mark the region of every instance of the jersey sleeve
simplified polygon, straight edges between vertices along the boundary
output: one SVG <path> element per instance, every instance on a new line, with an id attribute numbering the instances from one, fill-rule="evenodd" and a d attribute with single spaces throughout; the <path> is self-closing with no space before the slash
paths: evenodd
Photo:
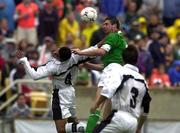
<path id="1" fill-rule="evenodd" d="M 38 67 L 36 70 L 30 66 L 30 64 L 27 59 L 27 57 L 23 57 L 25 58 L 21 58 L 19 61 L 19 63 L 23 64 L 24 67 L 26 72 L 31 78 L 36 80 L 39 79 L 47 77 L 56 73 L 57 69 L 57 67 L 50 61 L 46 64 L 43 66 Z"/>
<path id="2" fill-rule="evenodd" d="M 111 50 L 111 46 L 109 44 L 105 44 L 101 46 L 101 48 L 108 52 Z"/>
<path id="3" fill-rule="evenodd" d="M 142 115 L 146 116 L 149 112 L 151 99 L 150 95 L 148 91 L 148 89 L 147 89 L 144 96 L 142 101 L 142 105 L 140 106 L 142 106 L 142 110 L 141 115 Z"/>

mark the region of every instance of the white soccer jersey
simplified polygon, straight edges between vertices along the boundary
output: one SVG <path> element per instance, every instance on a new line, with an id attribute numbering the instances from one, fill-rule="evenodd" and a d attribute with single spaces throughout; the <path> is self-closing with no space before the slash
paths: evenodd
<path id="1" fill-rule="evenodd" d="M 71 58 L 68 60 L 64 62 L 60 62 L 60 61 L 54 58 L 53 58 L 44 65 L 37 68 L 37 70 L 34 69 L 36 68 L 32 68 L 29 63 L 27 59 L 27 57 L 24 57 L 19 60 L 20 63 L 24 63 L 23 64 L 25 68 L 27 74 L 28 73 L 31 77 L 31 78 L 36 79 L 40 79 L 51 75 L 52 77 L 52 81 L 53 87 L 54 89 L 58 89 L 65 88 L 72 85 L 73 81 L 75 78 L 76 74 L 78 71 L 78 65 L 82 63 L 91 59 L 92 58 L 90 58 L 86 56 L 80 56 L 76 54 L 72 54 Z"/>
<path id="2" fill-rule="evenodd" d="M 112 109 L 117 110 L 128 112 L 134 116 L 135 117 L 139 117 L 141 113 L 142 114 L 148 113 L 149 109 L 148 104 L 146 104 L 147 100 L 150 100 L 148 96 L 149 96 L 147 86 L 145 82 L 144 77 L 138 72 L 138 68 L 129 64 L 122 66 L 119 64 L 113 63 L 109 65 L 103 70 L 103 73 L 98 86 L 104 87 L 103 88 L 100 94 L 108 98 L 111 98 L 112 102 Z"/>

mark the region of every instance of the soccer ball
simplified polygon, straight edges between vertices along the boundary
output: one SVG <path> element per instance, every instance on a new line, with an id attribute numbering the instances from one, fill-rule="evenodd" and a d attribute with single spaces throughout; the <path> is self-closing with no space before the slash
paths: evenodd
<path id="1" fill-rule="evenodd" d="M 83 9 L 80 14 L 81 18 L 82 21 L 87 22 L 94 22 L 97 18 L 97 12 L 94 8 L 90 7 L 87 7 Z"/>

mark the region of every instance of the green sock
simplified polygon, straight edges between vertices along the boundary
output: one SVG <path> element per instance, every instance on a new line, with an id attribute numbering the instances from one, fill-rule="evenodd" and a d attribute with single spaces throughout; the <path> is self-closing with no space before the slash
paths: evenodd
<path id="1" fill-rule="evenodd" d="M 86 133 L 92 133 L 93 129 L 94 129 L 100 117 L 100 111 L 98 110 L 97 109 L 95 113 L 90 113 L 90 114 L 87 121 Z"/>

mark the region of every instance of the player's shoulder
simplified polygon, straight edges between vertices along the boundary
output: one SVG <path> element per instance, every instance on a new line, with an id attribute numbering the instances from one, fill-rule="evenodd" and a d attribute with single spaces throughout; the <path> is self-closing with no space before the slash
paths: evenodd
<path id="1" fill-rule="evenodd" d="M 123 68 L 123 66 L 121 64 L 117 63 L 111 63 L 105 68 L 114 68 L 112 67 L 117 68 Z"/>
<path id="2" fill-rule="evenodd" d="M 138 67 L 130 64 L 125 64 L 123 67 L 123 72 L 133 76 L 134 77 L 138 79 L 140 79 L 144 80 L 144 79 L 143 75 L 139 73 L 139 71 Z"/>
<path id="3" fill-rule="evenodd" d="M 78 60 L 80 57 L 80 55 L 72 53 L 70 60 L 73 61 L 78 61 Z"/>
<path id="4" fill-rule="evenodd" d="M 53 57 L 54 58 L 49 59 L 46 64 L 52 65 L 57 66 L 55 65 L 60 65 L 61 63 L 59 60 Z"/>
<path id="5" fill-rule="evenodd" d="M 113 32 L 108 34 L 107 38 L 120 38 L 118 37 L 123 38 L 123 33 L 119 31 L 120 32 Z"/>
<path id="6" fill-rule="evenodd" d="M 117 63 L 110 63 L 109 65 L 105 67 L 103 71 L 105 72 L 116 73 L 117 73 L 123 69 L 123 66 Z"/>
<path id="7" fill-rule="evenodd" d="M 117 33 L 115 32 L 111 32 L 113 33 L 109 33 L 107 37 L 108 38 L 109 37 L 113 37 L 117 35 Z"/>

